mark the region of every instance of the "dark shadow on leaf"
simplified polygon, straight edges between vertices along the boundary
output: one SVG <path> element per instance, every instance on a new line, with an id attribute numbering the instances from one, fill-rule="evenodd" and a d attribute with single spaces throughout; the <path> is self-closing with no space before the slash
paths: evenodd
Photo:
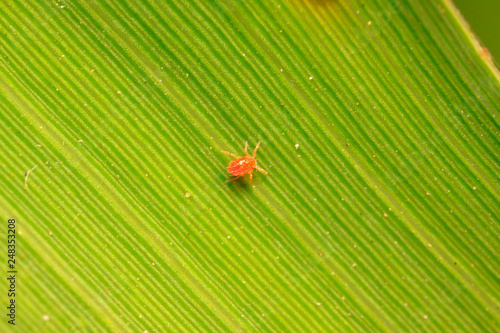
<path id="1" fill-rule="evenodd" d="M 245 196 L 250 192 L 252 188 L 256 183 L 255 178 L 252 183 L 253 184 L 249 184 L 248 175 L 246 178 L 242 177 L 234 181 L 225 183 L 230 192 L 236 196 Z"/>

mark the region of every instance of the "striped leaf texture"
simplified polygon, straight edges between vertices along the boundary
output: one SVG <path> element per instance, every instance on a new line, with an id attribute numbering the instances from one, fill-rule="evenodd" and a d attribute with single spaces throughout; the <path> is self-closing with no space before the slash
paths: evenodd
<path id="1" fill-rule="evenodd" d="M 164 0 L 118 1 L 107 0 L 9 1 L 0 1 L 0 198 L 2 273 L 7 271 L 7 220 L 16 220 L 16 326 L 7 323 L 7 272 L 2 280 L 0 331 L 28 332 L 492 332 L 499 328 L 500 169 L 499 76 L 486 50 L 480 46 L 450 2 L 443 0 L 269 0 Z M 256 161 L 268 174 L 255 172 L 232 182 L 226 167 L 235 159 L 222 151 L 244 156 L 245 141 L 250 153 L 260 140 Z"/>

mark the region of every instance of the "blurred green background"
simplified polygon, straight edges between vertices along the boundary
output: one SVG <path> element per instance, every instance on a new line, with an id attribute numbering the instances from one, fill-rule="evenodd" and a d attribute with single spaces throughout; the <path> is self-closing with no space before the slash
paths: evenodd
<path id="1" fill-rule="evenodd" d="M 499 36 L 500 30 L 500 0 L 452 0 L 470 25 L 473 32 L 480 40 L 482 45 L 488 48 L 498 68 L 500 62 L 500 40 Z"/>

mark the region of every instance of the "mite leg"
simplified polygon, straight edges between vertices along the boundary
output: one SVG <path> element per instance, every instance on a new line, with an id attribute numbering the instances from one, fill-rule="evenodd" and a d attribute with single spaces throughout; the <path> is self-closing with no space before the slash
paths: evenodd
<path id="1" fill-rule="evenodd" d="M 231 156 L 236 158 L 240 158 L 236 155 L 226 151 L 222 151 L 223 153 Z"/>
<path id="2" fill-rule="evenodd" d="M 250 176 L 249 183 L 250 184 L 251 184 L 253 176 L 253 169 L 250 173 L 250 174 L 249 178 Z"/>
<path id="3" fill-rule="evenodd" d="M 257 151 L 260 145 L 260 141 L 259 141 L 253 152 L 253 156 L 251 157 L 255 158 L 256 154 Z"/>
<path id="4" fill-rule="evenodd" d="M 228 180 L 225 182 L 231 182 L 236 180 L 242 176 L 243 175 L 239 175 L 234 178 Z"/>
<path id="5" fill-rule="evenodd" d="M 259 168 L 261 167 L 256 166 L 255 168 L 259 171 L 263 173 L 268 174 L 268 172 L 263 169 Z"/>
<path id="6" fill-rule="evenodd" d="M 245 145 L 245 155 L 248 156 L 249 156 L 248 153 L 247 148 L 248 150 L 248 143 L 246 140 Z"/>

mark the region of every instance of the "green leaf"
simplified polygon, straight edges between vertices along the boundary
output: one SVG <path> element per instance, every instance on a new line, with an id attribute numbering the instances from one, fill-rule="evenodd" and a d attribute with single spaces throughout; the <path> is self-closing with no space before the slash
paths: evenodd
<path id="1" fill-rule="evenodd" d="M 16 330 L 20 332 L 418 332 L 493 332 L 499 321 L 499 216 L 500 212 L 499 121 L 500 84 L 498 72 L 448 1 L 353 1 L 349 0 L 259 1 L 39 1 L 0 2 L 0 168 L 3 270 L 7 272 L 7 219 L 16 220 Z M 268 174 L 258 172 L 229 183 L 227 151 L 242 157 L 246 140 L 251 151 L 261 141 L 256 160 Z M 9 285 L 3 280 L 2 309 L 7 314 Z M 4 314 L 0 330 L 13 329 Z"/>

